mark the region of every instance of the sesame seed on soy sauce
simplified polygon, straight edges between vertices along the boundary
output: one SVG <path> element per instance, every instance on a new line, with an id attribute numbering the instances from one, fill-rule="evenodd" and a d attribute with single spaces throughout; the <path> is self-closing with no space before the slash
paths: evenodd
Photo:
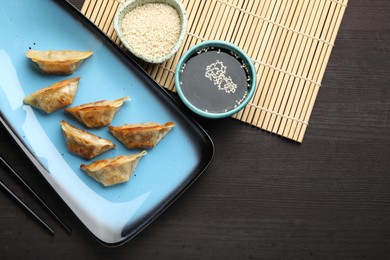
<path id="1" fill-rule="evenodd" d="M 248 66 L 240 56 L 234 52 L 220 47 L 208 47 L 200 49 L 193 54 L 181 68 L 180 75 L 180 86 L 184 95 L 192 105 L 203 111 L 211 113 L 224 113 L 233 109 L 240 105 L 244 100 L 248 94 L 251 82 Z"/>

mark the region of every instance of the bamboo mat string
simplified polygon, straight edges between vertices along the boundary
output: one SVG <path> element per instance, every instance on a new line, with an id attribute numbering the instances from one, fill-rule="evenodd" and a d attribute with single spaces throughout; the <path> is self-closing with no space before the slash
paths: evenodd
<path id="1" fill-rule="evenodd" d="M 255 17 L 259 19 L 263 20 L 268 23 L 270 23 L 283 28 L 289 30 L 293 31 L 295 33 L 304 35 L 305 37 L 312 38 L 316 40 L 325 42 L 325 43 L 333 46 L 334 44 L 330 42 L 326 42 L 325 40 L 309 35 L 307 35 L 301 32 L 290 28 L 277 23 L 269 19 L 262 17 L 238 7 L 233 5 L 233 4 L 223 2 L 223 0 L 213 0 L 216 1 L 222 2 L 225 4 L 232 7 L 237 9 L 241 11 L 242 12 Z M 329 0 L 327 1 L 331 1 L 333 0 Z M 281 4 L 281 1 L 280 2 Z"/>
<path id="2" fill-rule="evenodd" d="M 300 46 L 301 50 L 300 55 L 297 66 L 299 73 L 305 75 L 309 78 L 310 69 L 312 66 L 312 57 L 314 49 L 311 47 L 314 41 L 310 38 L 300 37 Z M 309 18 L 306 22 L 305 27 L 305 33 L 314 35 L 316 33 L 318 26 L 317 22 L 319 18 L 321 10 L 321 6 L 324 1 L 310 1 L 307 11 L 309 12 Z M 307 83 L 299 79 L 295 80 L 295 88 L 293 93 L 292 104 L 289 111 L 287 115 L 293 117 L 297 117 L 302 105 L 301 101 L 304 94 L 304 89 Z M 296 129 L 300 127 L 296 121 L 291 121 L 287 123 L 284 133 L 289 138 L 293 139 L 296 133 Z"/>
<path id="3" fill-rule="evenodd" d="M 307 50 L 306 41 L 311 39 L 305 37 L 302 35 L 297 35 L 294 39 L 297 50 L 293 52 L 293 56 L 294 60 L 293 65 L 293 72 L 300 75 L 304 75 L 305 70 L 305 55 L 308 55 Z M 305 1 L 302 7 L 301 7 L 299 19 L 297 24 L 298 28 L 306 34 L 310 33 L 314 25 L 314 21 L 315 13 L 313 9 L 316 1 Z M 303 81 L 299 78 L 292 78 L 291 85 L 288 98 L 284 108 L 283 109 L 283 113 L 289 117 L 295 117 L 295 112 L 297 108 L 298 104 L 298 100 L 300 96 L 300 90 L 302 87 L 302 83 Z M 281 134 L 286 136 L 292 139 L 291 133 L 291 129 L 295 130 L 297 121 L 287 120 L 282 119 L 281 123 L 278 130 Z"/>
<path id="4" fill-rule="evenodd" d="M 257 81 L 257 88 L 255 92 L 254 96 L 250 102 L 250 105 L 256 105 L 254 106 L 248 106 L 246 107 L 234 117 L 244 122 L 246 122 L 252 125 L 256 125 L 255 115 L 260 110 L 255 108 L 255 106 L 260 107 L 259 102 L 260 98 L 262 97 L 263 89 L 262 79 L 264 79 L 259 76 L 264 68 L 260 66 L 256 66 L 256 72 L 258 76 Z M 257 25 L 255 37 L 253 37 L 254 46 L 249 50 L 251 51 L 247 53 L 255 60 L 259 60 L 262 56 L 263 52 L 259 50 L 263 44 L 265 37 L 259 37 L 264 34 L 268 25 L 263 21 L 265 20 L 261 20 L 257 19 Z M 260 13 L 261 16 L 266 16 L 272 9 L 272 5 L 271 0 L 266 0 L 261 7 L 263 7 Z"/>
<path id="5" fill-rule="evenodd" d="M 282 81 L 285 74 L 282 70 L 277 68 L 282 68 L 285 63 L 286 56 L 282 54 L 282 49 L 284 45 L 284 36 L 283 31 L 285 31 L 285 28 L 281 27 L 276 30 L 276 36 L 278 40 L 278 44 L 275 48 L 275 52 L 279 54 L 276 56 L 273 63 L 274 65 L 270 68 L 273 72 L 273 77 L 272 79 L 274 87 L 273 91 L 270 96 L 269 109 L 272 110 L 272 113 L 267 113 L 268 118 L 265 122 L 264 128 L 268 129 L 272 129 L 275 122 L 279 117 L 280 113 L 278 111 L 278 98 L 283 90 L 283 88 L 280 82 Z M 281 18 L 280 22 L 285 23 L 288 16 L 289 9 L 288 2 L 283 2 L 282 8 Z M 300 120 L 296 118 L 292 119 L 300 121 Z M 301 76 L 295 75 L 296 78 Z"/>
<path id="6" fill-rule="evenodd" d="M 135 59 L 155 81 L 171 91 L 175 91 L 174 80 L 175 67 L 179 60 L 189 48 L 205 40 L 224 40 L 235 44 L 243 49 L 251 58 L 257 73 L 257 88 L 252 99 L 245 108 L 232 117 L 236 119 L 262 129 L 293 140 L 302 143 L 309 121 L 336 38 L 346 9 L 348 4 L 348 0 L 264 0 L 255 1 L 235 0 L 181 0 L 186 10 L 188 21 L 187 36 L 182 46 L 173 58 L 161 64 L 149 64 L 140 60 Z M 116 34 L 113 27 L 113 17 L 118 9 L 126 0 L 85 0 L 81 12 L 94 23 L 117 44 L 123 47 Z"/>

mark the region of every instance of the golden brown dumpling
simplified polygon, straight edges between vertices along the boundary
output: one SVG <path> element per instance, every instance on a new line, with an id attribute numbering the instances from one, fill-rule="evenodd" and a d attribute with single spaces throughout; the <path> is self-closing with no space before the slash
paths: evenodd
<path id="1" fill-rule="evenodd" d="M 27 104 L 42 110 L 46 112 L 46 113 L 50 113 L 62 108 L 72 103 L 76 94 L 78 87 L 80 77 L 64 80 L 56 83 L 48 87 L 39 90 L 26 96 L 23 101 Z"/>
<path id="2" fill-rule="evenodd" d="M 137 154 L 132 154 L 125 156 L 124 155 L 95 161 L 88 165 L 81 164 L 80 168 L 97 181 L 101 183 L 105 186 L 109 186 L 120 183 L 128 181 L 133 174 L 142 156 L 146 155 L 147 153 L 145 150 Z"/>
<path id="3" fill-rule="evenodd" d="M 76 154 L 84 157 L 88 159 L 91 159 L 115 147 L 115 144 L 108 140 L 100 137 L 81 129 L 75 127 L 62 120 L 60 123 L 61 127 L 66 143 L 68 150 Z"/>
<path id="4" fill-rule="evenodd" d="M 84 60 L 91 56 L 94 53 L 91 51 L 85 51 L 63 50 L 47 50 L 43 51 L 35 50 L 30 50 L 26 52 L 26 56 L 32 60 L 38 67 L 42 71 L 48 74 L 68 75 L 73 73 L 81 64 Z"/>
<path id="5" fill-rule="evenodd" d="M 165 124 L 161 124 L 150 122 L 151 123 L 133 124 L 127 124 L 120 126 L 115 127 L 111 126 L 108 127 L 111 133 L 121 142 L 128 148 L 151 148 L 157 145 L 160 141 L 175 125 L 172 121 Z"/>
<path id="6" fill-rule="evenodd" d="M 111 101 L 105 100 L 99 101 L 83 104 L 79 106 L 68 108 L 65 111 L 70 113 L 81 122 L 87 126 L 87 127 L 92 128 L 100 127 L 109 125 L 112 122 L 113 118 L 122 105 L 125 100 L 130 99 L 127 95 L 126 97 Z"/>

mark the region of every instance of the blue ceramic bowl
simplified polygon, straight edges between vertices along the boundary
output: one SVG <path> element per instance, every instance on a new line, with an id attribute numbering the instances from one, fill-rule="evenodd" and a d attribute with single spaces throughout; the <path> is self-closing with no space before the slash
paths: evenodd
<path id="1" fill-rule="evenodd" d="M 117 35 L 127 50 L 135 56 L 147 62 L 156 64 L 164 62 L 171 58 L 179 49 L 185 40 L 187 28 L 187 16 L 186 11 L 180 0 L 127 0 L 118 10 L 115 15 L 113 21 L 114 29 Z M 172 49 L 167 53 L 163 53 L 157 56 L 151 56 L 143 52 L 138 49 L 133 47 L 126 39 L 122 25 L 122 21 L 126 15 L 128 13 L 134 9 L 145 4 L 152 4 L 154 3 L 160 3 L 169 5 L 172 7 L 178 12 L 180 20 L 180 33 L 176 42 Z"/>
<path id="2" fill-rule="evenodd" d="M 229 117 L 238 112 L 246 106 L 253 96 L 256 88 L 256 72 L 252 61 L 242 49 L 231 43 L 224 41 L 210 40 L 198 44 L 189 49 L 182 57 L 179 61 L 175 71 L 175 85 L 179 96 L 186 106 L 198 115 L 208 118 L 212 118 L 216 119 Z"/>

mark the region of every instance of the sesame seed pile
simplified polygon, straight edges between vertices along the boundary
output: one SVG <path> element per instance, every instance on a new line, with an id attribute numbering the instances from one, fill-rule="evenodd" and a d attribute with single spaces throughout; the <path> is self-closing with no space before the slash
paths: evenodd
<path id="1" fill-rule="evenodd" d="M 135 8 L 126 14 L 122 22 L 122 26 L 125 38 L 134 49 L 134 50 L 147 56 L 156 58 L 161 57 L 170 52 L 175 45 L 180 33 L 180 17 L 176 10 L 168 4 L 158 3 L 148 3 Z"/>

